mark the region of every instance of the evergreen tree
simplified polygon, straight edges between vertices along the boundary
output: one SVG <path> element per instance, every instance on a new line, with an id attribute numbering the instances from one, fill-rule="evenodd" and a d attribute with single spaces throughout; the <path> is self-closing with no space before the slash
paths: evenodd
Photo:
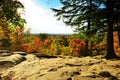
<path id="1" fill-rule="evenodd" d="M 88 52 L 88 45 L 90 37 L 95 34 L 98 30 L 95 25 L 98 25 L 95 22 L 96 20 L 99 21 L 97 17 L 97 15 L 95 18 L 96 13 L 98 10 L 101 3 L 101 0 L 60 0 L 60 1 L 63 5 L 64 6 L 60 8 L 62 9 L 54 9 L 52 8 L 53 11 L 56 12 L 56 15 L 54 15 L 58 17 L 58 21 L 60 19 L 62 19 L 64 23 L 68 25 L 73 26 L 76 28 L 76 31 L 81 32 L 82 32 L 88 37 L 86 41 L 85 52 L 85 56 L 89 54 L 87 54 Z"/>
<path id="2" fill-rule="evenodd" d="M 113 32 L 114 18 L 114 11 L 115 13 L 114 8 L 115 1 L 113 0 L 106 0 L 106 6 L 107 14 L 106 19 L 107 17 L 107 26 L 108 26 L 107 30 L 108 28 L 107 33 L 107 52 L 105 56 L 105 57 L 109 59 L 111 58 L 115 58 L 119 57 L 115 54 L 114 50 L 113 39 Z M 120 4 L 119 2 L 118 4 Z"/>
<path id="3" fill-rule="evenodd" d="M 119 15 L 120 9 L 120 0 L 89 0 L 60 0 L 60 1 L 62 4 L 64 6 L 59 9 L 55 9 L 53 8 L 52 10 L 57 13 L 54 15 L 58 17 L 58 20 L 62 19 L 64 23 L 71 26 L 75 26 L 76 30 L 77 31 L 81 32 L 86 33 L 86 34 L 88 37 L 92 35 L 90 34 L 102 33 L 103 33 L 103 34 L 107 32 L 107 52 L 105 56 L 107 58 L 111 58 L 118 57 L 115 54 L 114 50 L 113 41 L 113 31 L 114 31 L 113 29 L 115 25 L 116 22 L 118 26 L 118 32 L 119 30 L 119 25 L 118 25 L 120 21 L 120 13 Z M 86 42 L 86 49 L 87 51 L 87 46 L 88 42 Z M 86 24 L 87 22 L 87 26 Z"/>

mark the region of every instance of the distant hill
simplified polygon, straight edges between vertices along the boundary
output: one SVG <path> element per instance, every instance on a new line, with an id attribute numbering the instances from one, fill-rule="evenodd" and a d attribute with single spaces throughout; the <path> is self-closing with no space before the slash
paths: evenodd
<path id="1" fill-rule="evenodd" d="M 38 36 L 36 35 L 42 34 L 46 34 L 50 36 L 69 36 L 73 34 L 66 34 L 62 33 L 64 34 L 54 33 L 31 33 L 31 35 Z M 24 35 L 25 35 L 25 34 L 24 33 Z"/>

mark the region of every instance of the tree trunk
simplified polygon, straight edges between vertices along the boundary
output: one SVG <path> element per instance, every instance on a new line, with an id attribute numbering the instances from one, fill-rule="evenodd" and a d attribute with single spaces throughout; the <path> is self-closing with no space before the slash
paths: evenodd
<path id="1" fill-rule="evenodd" d="M 85 43 L 85 53 L 84 51 L 85 55 L 83 56 L 87 56 L 88 54 L 88 44 L 89 40 L 87 39 Z"/>
<path id="2" fill-rule="evenodd" d="M 88 39 L 86 40 L 85 51 L 85 56 L 86 56 L 90 55 L 88 53 L 89 48 L 88 50 L 89 42 L 89 37 L 90 39 L 89 34 L 90 36 L 89 32 L 91 24 L 90 25 L 91 21 L 91 16 L 92 4 L 92 0 L 90 0 L 88 3 L 89 8 L 89 12 L 88 16 L 89 14 L 88 21 L 88 25 L 87 30 L 88 32 L 87 33 Z"/>
<path id="3" fill-rule="evenodd" d="M 107 13 L 107 23 L 108 27 L 107 38 L 107 54 L 106 52 L 105 58 L 109 59 L 112 58 L 117 58 L 117 56 L 114 51 L 113 38 L 113 0 L 108 0 L 106 1 Z"/>

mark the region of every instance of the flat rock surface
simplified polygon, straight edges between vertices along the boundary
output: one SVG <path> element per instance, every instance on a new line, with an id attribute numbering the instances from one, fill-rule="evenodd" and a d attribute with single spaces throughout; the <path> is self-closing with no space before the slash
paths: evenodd
<path id="1" fill-rule="evenodd" d="M 24 55 L 17 54 L 16 54 L 9 56 L 5 57 L 5 56 L 0 57 L 0 80 L 120 80 L 120 60 L 107 60 L 103 58 L 100 57 L 102 56 L 90 57 L 82 57 L 82 58 L 66 56 L 59 56 L 54 58 L 50 57 L 49 58 L 45 57 L 39 57 L 34 54 L 29 54 L 22 56 Z M 7 65 L 12 65 L 7 67 L 6 67 Z M 3 64 L 5 65 L 2 65 Z"/>

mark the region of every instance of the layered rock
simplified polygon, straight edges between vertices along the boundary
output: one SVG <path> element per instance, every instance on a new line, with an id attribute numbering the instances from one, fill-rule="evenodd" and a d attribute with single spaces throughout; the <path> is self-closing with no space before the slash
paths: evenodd
<path id="1" fill-rule="evenodd" d="M 7 66 L 9 67 L 5 69 L 7 70 L 2 70 L 1 74 L 0 75 L 1 80 L 120 80 L 120 60 L 107 60 L 101 57 L 102 56 L 90 57 L 85 57 L 81 58 L 68 56 L 51 56 L 40 54 L 36 53 L 38 54 L 28 54 L 24 55 L 16 54 L 9 56 L 5 57 L 1 57 L 0 60 L 9 61 L 11 61 L 5 64 L 10 64 L 13 66 Z M 3 65 L 4 69 L 6 65 Z M 4 62 L 0 64 L 0 65 L 4 63 Z"/>

